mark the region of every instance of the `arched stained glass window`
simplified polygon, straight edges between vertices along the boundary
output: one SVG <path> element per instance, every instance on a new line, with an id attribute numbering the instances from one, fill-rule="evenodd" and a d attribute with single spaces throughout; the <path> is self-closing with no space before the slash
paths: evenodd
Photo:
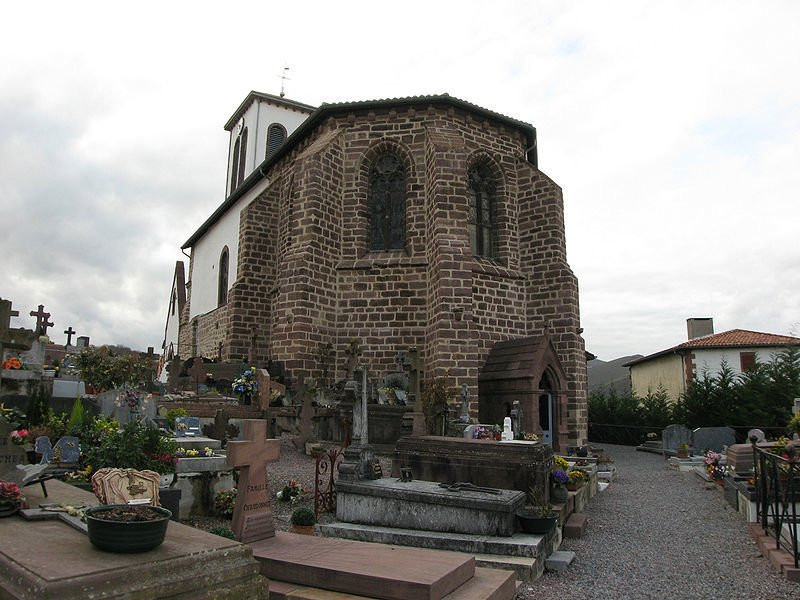
<path id="1" fill-rule="evenodd" d="M 246 157 L 248 133 L 248 129 L 245 127 L 242 132 L 240 137 L 241 141 L 240 152 L 240 158 L 238 174 L 238 178 L 236 184 L 236 188 L 240 185 L 244 178 L 246 167 Z"/>
<path id="2" fill-rule="evenodd" d="M 403 249 L 405 245 L 405 170 L 402 162 L 394 153 L 386 153 L 379 156 L 372 165 L 369 178 L 369 197 L 368 202 L 370 213 L 369 233 L 370 237 L 370 250 L 377 251 Z"/>
<path id="3" fill-rule="evenodd" d="M 268 127 L 267 138 L 267 143 L 266 156 L 268 158 L 277 151 L 284 142 L 286 140 L 287 134 L 286 128 L 282 125 L 278 123 L 273 123 Z"/>
<path id="4" fill-rule="evenodd" d="M 491 258 L 495 256 L 495 186 L 493 176 L 487 167 L 483 165 L 477 165 L 469 171 L 469 215 L 468 219 L 471 247 L 473 255 Z"/>
<path id="5" fill-rule="evenodd" d="M 220 255 L 218 275 L 218 306 L 225 304 L 227 300 L 229 262 L 229 252 L 227 246 L 224 246 Z"/>
<path id="6" fill-rule="evenodd" d="M 240 158 L 240 145 L 241 140 L 237 137 L 234 147 L 231 164 L 232 165 L 231 169 L 230 186 L 229 194 L 232 194 L 238 185 L 238 177 Z"/>

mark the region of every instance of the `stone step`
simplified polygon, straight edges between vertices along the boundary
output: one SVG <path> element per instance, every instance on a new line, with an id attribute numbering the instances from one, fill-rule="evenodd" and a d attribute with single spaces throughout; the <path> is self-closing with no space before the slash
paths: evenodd
<path id="1" fill-rule="evenodd" d="M 443 598 L 443 600 L 512 600 L 518 587 L 512 572 L 483 568 L 476 568 L 474 577 Z M 349 594 L 293 584 L 276 580 L 270 580 L 269 600 L 370 600 L 368 596 Z"/>
<path id="2" fill-rule="evenodd" d="M 476 566 L 487 568 L 509 570 L 514 572 L 518 580 L 530 583 L 542 576 L 544 569 L 544 561 L 539 558 L 527 557 L 481 554 L 475 554 Z"/>
<path id="3" fill-rule="evenodd" d="M 406 547 L 397 547 L 347 540 L 304 536 L 277 531 L 274 537 L 252 543 L 253 556 L 260 564 L 262 574 L 270 579 L 310 587 L 322 587 L 329 591 L 390 600 L 440 600 L 473 578 L 475 571 L 475 561 L 473 557 L 461 554 Z"/>
<path id="4" fill-rule="evenodd" d="M 556 551 L 546 558 L 545 563 L 545 568 L 549 571 L 562 572 L 566 570 L 574 559 L 575 557 L 575 552 L 571 551 Z"/>
<path id="5" fill-rule="evenodd" d="M 519 533 L 509 537 L 501 536 L 485 536 L 474 534 L 460 534 L 396 528 L 348 523 L 317 524 L 316 531 L 323 536 L 396 545 L 460 552 L 471 554 L 484 554 L 527 557 L 539 557 L 547 555 L 557 541 L 558 536 L 555 530 L 547 535 L 539 535 Z"/>
<path id="6" fill-rule="evenodd" d="M 567 520 L 563 529 L 563 534 L 565 538 L 581 538 L 588 524 L 588 516 L 584 513 L 573 513 Z"/>

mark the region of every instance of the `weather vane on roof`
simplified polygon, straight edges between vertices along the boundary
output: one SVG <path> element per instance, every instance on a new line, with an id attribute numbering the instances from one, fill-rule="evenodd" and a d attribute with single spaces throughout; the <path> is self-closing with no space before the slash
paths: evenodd
<path id="1" fill-rule="evenodd" d="M 285 95 L 285 88 L 284 90 L 285 81 L 290 80 L 287 75 L 289 68 L 288 66 L 284 67 L 281 75 L 279 76 L 281 80 L 281 87 L 280 96 L 282 99 Z"/>

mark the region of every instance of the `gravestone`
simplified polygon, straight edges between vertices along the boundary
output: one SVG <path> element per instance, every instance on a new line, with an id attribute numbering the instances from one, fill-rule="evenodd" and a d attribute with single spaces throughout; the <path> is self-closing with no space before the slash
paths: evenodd
<path id="1" fill-rule="evenodd" d="M 49 318 L 51 314 L 44 311 L 44 307 L 41 303 L 38 307 L 38 311 L 31 311 L 30 316 L 36 317 L 37 321 L 35 330 L 38 335 L 47 336 L 47 328 L 54 326 L 53 322 L 49 322 Z"/>
<path id="2" fill-rule="evenodd" d="M 53 448 L 53 453 L 51 463 L 55 463 L 63 466 L 72 465 L 77 465 L 80 459 L 80 442 L 79 438 L 70 436 L 64 436 L 58 440 Z"/>
<path id="3" fill-rule="evenodd" d="M 665 454 L 675 454 L 680 446 L 685 443 L 691 446 L 692 442 L 692 432 L 685 425 L 679 424 L 673 424 L 666 427 L 662 432 L 662 438 L 663 450 Z"/>
<path id="4" fill-rule="evenodd" d="M 760 429 L 756 428 L 757 429 L 752 429 L 747 432 L 747 442 L 749 443 L 754 436 L 756 439 L 756 443 L 758 443 L 766 441 L 766 437 L 764 432 Z"/>
<path id="5" fill-rule="evenodd" d="M 267 439 L 267 421 L 260 419 L 247 419 L 243 422 L 243 441 L 232 441 L 227 444 L 227 462 L 229 466 L 240 468 L 236 502 L 232 522 L 232 529 L 236 535 L 236 539 L 243 543 L 248 543 L 262 539 L 273 537 L 275 533 L 268 488 L 267 464 L 278 460 L 280 456 L 280 440 Z"/>
<path id="6" fill-rule="evenodd" d="M 54 451 L 49 437 L 45 436 L 40 436 L 35 439 L 34 445 L 34 449 L 37 454 L 41 454 L 42 456 L 40 464 L 49 464 L 52 459 Z"/>
<path id="7" fill-rule="evenodd" d="M 109 418 L 113 418 L 118 421 L 121 425 L 125 425 L 131 421 L 131 412 L 128 406 L 119 406 L 122 391 L 114 389 L 102 392 L 96 396 L 96 402 L 100 405 L 100 409 L 104 417 Z"/>
<path id="8" fill-rule="evenodd" d="M 159 497 L 160 475 L 153 471 L 145 470 L 110 468 L 105 467 L 95 472 L 91 479 L 92 488 L 95 495 L 102 504 L 127 504 L 132 500 L 148 500 L 150 505 L 159 506 Z"/>
<path id="9" fill-rule="evenodd" d="M 258 402 L 260 410 L 267 410 L 271 402 L 273 392 L 280 394 L 285 394 L 285 386 L 272 380 L 269 373 L 266 369 L 256 369 L 256 377 L 258 388 Z"/>
<path id="10" fill-rule="evenodd" d="M 4 418 L 0 417 L 0 479 L 5 479 L 6 473 L 14 472 L 17 464 L 26 464 L 27 460 L 26 453 L 23 447 L 15 444 L 11 441 L 10 433 L 15 430 Z"/>
<path id="11" fill-rule="evenodd" d="M 200 418 L 191 416 L 180 416 L 175 418 L 176 435 L 180 437 L 192 437 L 199 436 L 202 434 L 200 426 Z M 185 425 L 185 429 L 181 428 L 181 424 Z"/>
<path id="12" fill-rule="evenodd" d="M 304 384 L 299 387 L 298 394 L 301 403 L 299 425 L 299 435 L 294 438 L 295 447 L 300 450 L 305 451 L 306 444 L 314 439 L 312 418 L 314 417 L 313 398 L 307 386 Z"/>
<path id="13" fill-rule="evenodd" d="M 157 404 L 152 394 L 148 394 L 140 401 L 140 408 L 139 408 L 141 417 L 151 420 L 155 418 L 157 414 Z"/>
<path id="14" fill-rule="evenodd" d="M 707 450 L 712 450 L 716 452 L 721 452 L 725 446 L 729 446 L 736 443 L 735 438 L 735 432 L 732 428 L 726 427 L 704 427 L 693 430 L 691 446 L 697 452 L 704 452 Z"/>

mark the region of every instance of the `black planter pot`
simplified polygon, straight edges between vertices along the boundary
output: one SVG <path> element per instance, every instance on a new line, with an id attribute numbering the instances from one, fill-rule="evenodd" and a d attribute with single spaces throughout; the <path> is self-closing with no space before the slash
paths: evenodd
<path id="1" fill-rule="evenodd" d="M 163 542 L 171 514 L 169 510 L 159 507 L 145 507 L 159 514 L 161 518 L 151 521 L 132 522 L 112 521 L 97 518 L 95 514 L 118 508 L 127 508 L 127 505 L 103 505 L 90 508 L 85 511 L 89 539 L 93 545 L 102 550 L 118 553 L 131 553 L 142 552 L 153 549 Z"/>
<path id="2" fill-rule="evenodd" d="M 171 520 L 179 522 L 180 503 L 182 492 L 182 490 L 177 488 L 159 488 L 159 497 L 161 506 L 171 512 L 172 514 Z"/>
<path id="3" fill-rule="evenodd" d="M 537 534 L 544 534 L 548 533 L 556 526 L 558 519 L 558 514 L 554 513 L 549 517 L 545 517 L 543 518 L 522 512 L 517 514 L 517 515 L 522 531 L 526 533 Z"/>

